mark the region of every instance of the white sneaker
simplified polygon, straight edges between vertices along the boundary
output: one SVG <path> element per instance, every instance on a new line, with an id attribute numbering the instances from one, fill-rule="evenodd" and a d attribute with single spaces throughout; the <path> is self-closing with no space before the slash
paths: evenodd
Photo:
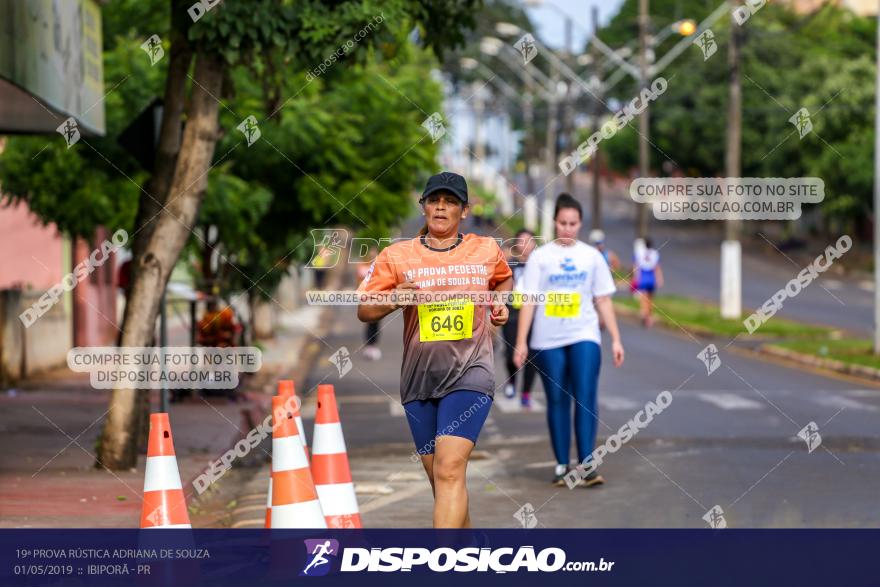
<path id="1" fill-rule="evenodd" d="M 515 388 L 513 384 L 511 383 L 506 383 L 504 389 L 504 394 L 506 398 L 510 399 L 515 397 Z"/>

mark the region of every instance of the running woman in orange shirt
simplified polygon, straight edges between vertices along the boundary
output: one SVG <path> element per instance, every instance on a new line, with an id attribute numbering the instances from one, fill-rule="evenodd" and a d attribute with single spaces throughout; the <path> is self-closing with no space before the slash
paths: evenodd
<path id="1" fill-rule="evenodd" d="M 501 326 L 508 320 L 508 308 L 502 303 L 486 306 L 463 300 L 401 306 L 360 304 L 357 317 L 364 322 L 377 321 L 402 306 L 404 319 L 403 354 L 400 382 L 401 398 L 417 450 L 434 492 L 433 525 L 438 528 L 470 527 L 466 478 L 468 460 L 491 407 L 495 387 L 493 341 L 490 325 Z M 420 200 L 426 224 L 418 237 L 393 244 L 382 251 L 359 287 L 360 292 L 463 291 L 467 292 L 508 291 L 512 288 L 512 273 L 498 245 L 492 238 L 459 233 L 460 223 L 469 213 L 467 184 L 460 175 L 445 171 L 430 178 Z"/>

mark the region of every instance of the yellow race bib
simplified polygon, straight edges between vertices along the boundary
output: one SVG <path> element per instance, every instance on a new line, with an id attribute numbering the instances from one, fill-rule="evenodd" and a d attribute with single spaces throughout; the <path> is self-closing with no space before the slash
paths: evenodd
<path id="1" fill-rule="evenodd" d="M 559 318 L 576 318 L 580 316 L 581 312 L 581 295 L 577 292 L 549 292 L 547 295 L 547 300 L 545 304 L 545 316 Z"/>
<path id="2" fill-rule="evenodd" d="M 429 342 L 468 339 L 472 338 L 474 307 L 473 301 L 468 300 L 456 300 L 452 301 L 432 303 L 418 305 L 420 342 Z"/>

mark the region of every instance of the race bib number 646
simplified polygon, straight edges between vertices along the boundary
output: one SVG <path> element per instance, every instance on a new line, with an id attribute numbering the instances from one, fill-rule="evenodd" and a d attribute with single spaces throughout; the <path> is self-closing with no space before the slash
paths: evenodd
<path id="1" fill-rule="evenodd" d="M 425 342 L 459 340 L 472 338 L 474 305 L 470 300 L 457 300 L 453 301 L 424 304 L 418 306 L 420 341 Z"/>

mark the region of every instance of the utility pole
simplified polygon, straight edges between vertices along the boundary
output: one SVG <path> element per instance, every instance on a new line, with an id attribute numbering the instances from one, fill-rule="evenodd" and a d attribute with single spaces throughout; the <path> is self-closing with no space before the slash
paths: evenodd
<path id="1" fill-rule="evenodd" d="M 559 72 L 557 67 L 551 61 L 551 78 L 553 86 L 552 91 L 548 97 L 548 114 L 545 153 L 545 164 L 547 176 L 546 183 L 540 194 L 539 201 L 539 208 L 541 216 L 541 225 L 540 236 L 549 241 L 553 239 L 553 217 L 552 203 L 555 197 L 555 189 L 556 150 L 558 131 L 558 92 Z M 550 198 L 546 197 L 549 192 Z"/>
<path id="2" fill-rule="evenodd" d="M 565 101 L 563 110 L 564 132 L 566 152 L 571 152 L 573 144 L 573 101 L 574 97 L 573 93 L 574 85 L 569 81 L 566 85 Z M 572 19 L 566 15 L 565 18 L 565 40 L 564 55 L 566 59 L 570 59 L 573 54 L 572 43 Z M 566 191 L 574 197 L 576 189 L 575 180 L 577 172 L 577 167 L 573 171 L 566 176 Z"/>
<path id="3" fill-rule="evenodd" d="M 875 116 L 874 189 L 874 240 L 873 244 L 874 250 L 874 355 L 880 355 L 880 2 L 878 2 L 877 24 L 876 73 L 877 77 L 875 91 Z"/>
<path id="4" fill-rule="evenodd" d="M 741 28 L 731 18 L 728 54 L 729 80 L 729 91 L 727 137 L 725 164 L 725 173 L 728 179 L 741 177 L 741 145 L 742 97 L 740 67 L 740 58 Z M 741 245 L 739 239 L 741 220 L 733 218 L 725 220 L 725 235 L 721 250 L 721 314 L 722 318 L 737 319 L 741 317 Z"/>
<path id="5" fill-rule="evenodd" d="M 639 31 L 639 78 L 640 91 L 648 86 L 648 26 L 649 22 L 648 9 L 649 0 L 639 0 L 639 15 L 638 19 Z M 649 109 L 646 104 L 644 110 L 639 117 L 639 175 L 643 178 L 648 177 L 650 164 L 649 157 Z M 647 205 L 636 203 L 637 229 L 636 233 L 637 239 L 646 239 L 648 230 Z"/>
<path id="6" fill-rule="evenodd" d="M 485 106 L 483 98 L 482 88 L 475 83 L 473 87 L 475 90 L 473 103 L 475 148 L 476 166 L 479 172 L 474 174 L 481 182 L 485 179 L 487 174 L 486 163 L 486 159 L 484 117 Z"/>
<path id="7" fill-rule="evenodd" d="M 532 138 L 534 131 L 533 127 L 534 123 L 534 111 L 533 98 L 534 94 L 530 86 L 523 100 L 522 108 L 523 124 L 524 128 L 523 139 L 523 157 L 525 165 L 526 179 L 526 191 L 528 195 L 534 195 L 534 183 L 531 171 L 531 160 L 533 155 Z"/>
<path id="8" fill-rule="evenodd" d="M 598 144 L 593 156 L 592 167 L 592 189 L 593 193 L 591 229 L 601 229 L 602 223 L 601 188 L 600 184 L 601 178 L 601 149 Z M 594 133 L 599 127 L 599 117 L 602 111 L 601 83 L 595 86 L 593 117 L 594 122 L 593 129 Z M 594 44 L 592 44 L 593 61 L 596 79 L 600 79 L 599 54 Z M 593 35 L 597 38 L 599 27 L 598 7 L 594 5 L 592 9 Z"/>
<path id="9" fill-rule="evenodd" d="M 532 162 L 535 155 L 536 147 L 534 123 L 534 100 L 536 96 L 531 78 L 527 78 L 526 83 L 527 92 L 523 104 L 524 133 L 523 138 L 523 151 L 525 164 L 526 182 L 526 194 L 522 203 L 523 213 L 526 228 L 533 231 L 538 227 L 534 213 L 535 201 L 535 186 Z"/>

